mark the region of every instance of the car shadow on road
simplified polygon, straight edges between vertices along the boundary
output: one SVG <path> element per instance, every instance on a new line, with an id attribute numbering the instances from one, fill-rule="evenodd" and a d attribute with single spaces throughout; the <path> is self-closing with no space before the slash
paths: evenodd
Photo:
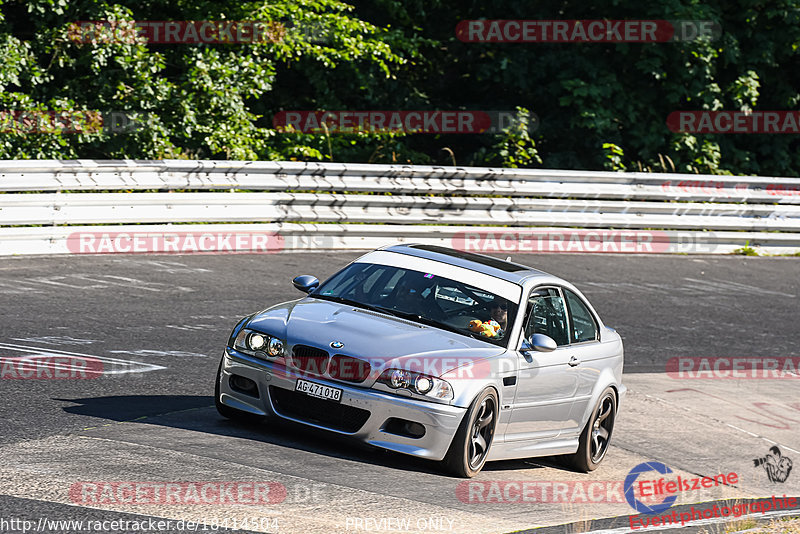
<path id="1" fill-rule="evenodd" d="M 68 413 L 119 422 L 155 425 L 248 440 L 362 463 L 406 471 L 411 471 L 449 477 L 440 471 L 437 463 L 365 445 L 333 433 L 306 427 L 300 424 L 278 419 L 262 419 L 255 421 L 235 421 L 224 418 L 215 410 L 213 396 L 169 395 L 128 395 L 53 400 L 75 403 L 62 409 Z M 134 430 L 126 440 L 136 442 L 136 434 Z M 176 440 L 176 447 L 180 447 L 180 441 Z"/>

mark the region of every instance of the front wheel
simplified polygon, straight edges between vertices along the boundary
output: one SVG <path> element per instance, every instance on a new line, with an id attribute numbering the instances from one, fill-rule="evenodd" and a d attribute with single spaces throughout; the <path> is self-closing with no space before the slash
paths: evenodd
<path id="1" fill-rule="evenodd" d="M 569 464 L 577 470 L 583 472 L 589 472 L 597 469 L 607 453 L 614 425 L 617 408 L 616 401 L 616 396 L 613 388 L 609 387 L 602 392 L 599 400 L 580 437 L 579 450 L 574 454 L 566 457 Z"/>
<path id="2" fill-rule="evenodd" d="M 492 442 L 498 418 L 499 405 L 497 393 L 492 389 L 486 389 L 475 400 L 465 415 L 443 461 L 445 468 L 453 475 L 464 478 L 471 478 L 478 474 L 484 465 Z"/>

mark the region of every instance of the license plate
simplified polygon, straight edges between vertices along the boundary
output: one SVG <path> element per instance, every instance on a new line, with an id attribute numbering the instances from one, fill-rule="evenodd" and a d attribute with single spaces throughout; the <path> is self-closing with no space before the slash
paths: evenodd
<path id="1" fill-rule="evenodd" d="M 328 386 L 301 379 L 298 379 L 296 383 L 295 391 L 301 392 L 311 396 L 328 400 L 332 400 L 337 402 L 341 402 L 342 393 L 341 389 Z"/>

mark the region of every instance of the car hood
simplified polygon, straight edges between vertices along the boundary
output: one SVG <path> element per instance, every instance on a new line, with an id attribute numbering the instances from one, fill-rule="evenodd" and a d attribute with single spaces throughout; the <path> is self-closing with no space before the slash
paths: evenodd
<path id="1" fill-rule="evenodd" d="M 247 327 L 285 340 L 290 351 L 293 345 L 302 344 L 323 349 L 332 354 L 341 354 L 369 361 L 373 369 L 402 368 L 422 372 L 434 376 L 440 376 L 450 370 L 481 360 L 504 353 L 505 349 L 481 340 L 345 304 L 311 298 L 307 298 L 274 306 L 254 316 Z M 334 340 L 344 344 L 341 348 L 333 349 L 330 345 Z"/>

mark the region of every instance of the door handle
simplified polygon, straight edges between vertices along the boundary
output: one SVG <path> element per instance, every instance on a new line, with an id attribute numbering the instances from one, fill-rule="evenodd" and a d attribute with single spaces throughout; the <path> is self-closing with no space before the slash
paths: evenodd
<path id="1" fill-rule="evenodd" d="M 579 365 L 581 362 L 582 361 L 575 356 L 572 356 L 569 361 L 568 364 L 573 367 Z"/>

